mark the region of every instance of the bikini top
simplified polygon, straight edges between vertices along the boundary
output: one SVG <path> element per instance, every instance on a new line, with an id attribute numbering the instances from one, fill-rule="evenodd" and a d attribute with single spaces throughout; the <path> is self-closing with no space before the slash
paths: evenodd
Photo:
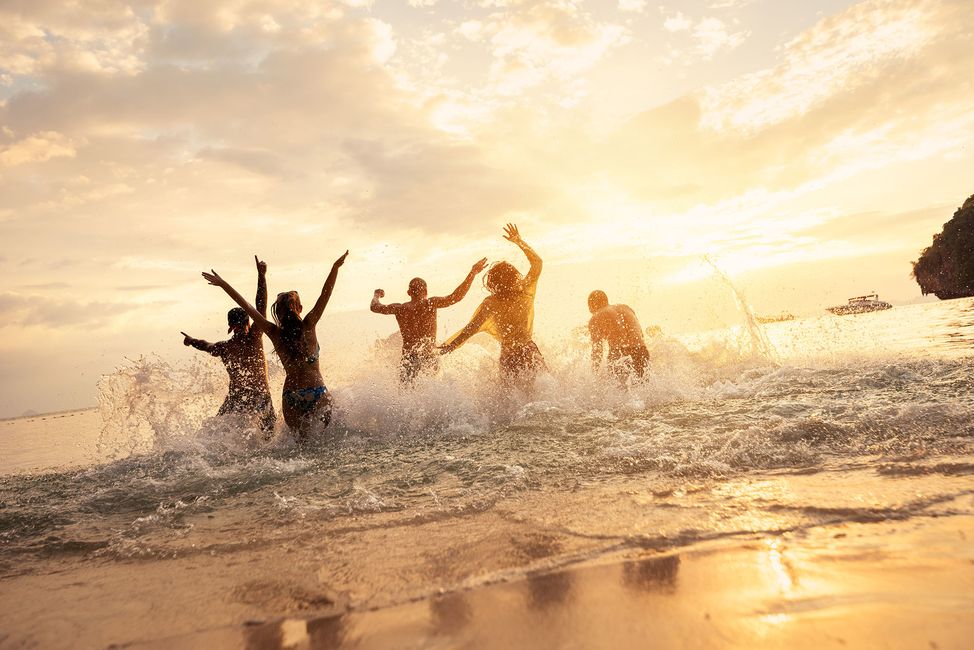
<path id="1" fill-rule="evenodd" d="M 315 363 L 319 360 L 321 347 L 320 349 L 320 344 L 318 344 L 315 354 L 310 355 L 306 358 L 306 362 L 310 365 Z"/>

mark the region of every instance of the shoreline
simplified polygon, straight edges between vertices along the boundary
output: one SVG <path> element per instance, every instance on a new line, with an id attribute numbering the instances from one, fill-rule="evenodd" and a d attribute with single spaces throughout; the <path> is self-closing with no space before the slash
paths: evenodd
<path id="1" fill-rule="evenodd" d="M 645 647 L 647 641 L 660 648 L 705 647 L 913 647 L 962 648 L 974 635 L 974 515 L 960 514 L 866 523 L 829 524 L 790 532 L 705 542 L 660 551 L 631 547 L 564 564 L 564 558 L 552 557 L 549 569 L 520 568 L 504 576 L 474 575 L 450 588 L 430 588 L 419 594 L 401 593 L 399 602 L 355 604 L 312 578 L 301 585 L 291 581 L 250 580 L 243 602 L 261 606 L 225 608 L 222 615 L 236 621 L 229 624 L 200 624 L 184 604 L 170 601 L 185 576 L 166 587 L 160 584 L 116 596 L 116 602 L 131 603 L 113 616 L 81 617 L 88 625 L 71 624 L 78 644 L 133 648 L 333 648 L 464 647 L 468 648 Z M 64 637 L 49 635 L 67 623 L 55 607 L 47 617 L 60 623 L 17 630 L 8 619 L 6 641 L 65 648 Z M 262 617 L 259 610 L 278 607 L 287 599 L 274 588 L 287 590 L 291 614 Z M 41 576 L 50 592 L 79 576 Z M 13 620 L 37 621 L 38 615 L 19 616 L 7 609 Z M 5 579 L 8 595 L 19 578 Z M 205 576 L 197 574 L 198 586 L 206 592 Z"/>
<path id="2" fill-rule="evenodd" d="M 48 412 L 29 415 L 25 415 L 4 417 L 0 417 L 0 423 L 8 423 L 19 420 L 25 420 L 68 417 L 77 414 L 99 410 L 98 404 L 85 407 Z"/>

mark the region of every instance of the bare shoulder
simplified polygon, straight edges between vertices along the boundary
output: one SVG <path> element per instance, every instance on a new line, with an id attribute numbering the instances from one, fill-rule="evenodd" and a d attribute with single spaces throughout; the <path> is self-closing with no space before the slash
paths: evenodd
<path id="1" fill-rule="evenodd" d="M 617 304 L 619 305 L 614 305 L 618 310 L 630 316 L 635 317 L 635 313 L 633 309 L 629 306 L 625 304 Z"/>
<path id="2" fill-rule="evenodd" d="M 610 313 L 608 308 L 603 308 L 591 316 L 588 325 L 589 329 L 594 332 L 602 329 Z"/>

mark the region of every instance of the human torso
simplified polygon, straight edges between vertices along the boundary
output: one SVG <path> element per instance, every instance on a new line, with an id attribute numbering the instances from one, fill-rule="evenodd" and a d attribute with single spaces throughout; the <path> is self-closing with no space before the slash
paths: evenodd
<path id="1" fill-rule="evenodd" d="M 413 301 L 402 304 L 396 316 L 402 337 L 403 353 L 432 353 L 435 343 L 437 325 L 436 310 L 428 299 Z"/>
<path id="2" fill-rule="evenodd" d="M 223 362 L 229 377 L 229 395 L 239 395 L 255 393 L 264 394 L 269 394 L 266 363 L 261 336 L 259 332 L 251 330 L 249 333 L 233 337 L 219 344 L 216 350 L 217 355 Z"/>
<path id="3" fill-rule="evenodd" d="M 628 350 L 645 347 L 642 331 L 637 318 L 632 309 L 625 305 L 611 305 L 602 309 L 592 316 L 589 325 L 590 331 L 594 340 L 601 340 L 607 343 L 610 355 L 622 353 Z"/>
<path id="4" fill-rule="evenodd" d="M 536 283 L 525 283 L 518 292 L 506 295 L 494 295 L 487 298 L 485 302 L 492 322 L 486 329 L 499 341 L 503 351 L 521 347 L 532 342 L 534 310 L 534 303 Z"/>
<path id="5" fill-rule="evenodd" d="M 314 327 L 306 327 L 302 324 L 300 335 L 293 338 L 285 337 L 283 329 L 279 327 L 268 334 L 280 359 L 286 374 L 284 389 L 289 390 L 300 388 L 315 387 L 324 385 L 319 364 L 320 348 Z"/>

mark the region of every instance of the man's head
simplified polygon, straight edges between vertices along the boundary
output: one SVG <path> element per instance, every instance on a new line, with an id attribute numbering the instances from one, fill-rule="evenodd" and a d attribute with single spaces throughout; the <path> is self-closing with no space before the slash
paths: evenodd
<path id="1" fill-rule="evenodd" d="M 236 334 L 245 334 L 249 328 L 249 317 L 244 309 L 236 307 L 228 311 L 227 317 L 228 321 L 228 333 L 232 332 Z"/>
<path id="2" fill-rule="evenodd" d="M 426 299 L 428 290 L 426 281 L 418 277 L 412 279 L 409 283 L 407 293 L 410 297 L 417 300 Z"/>
<path id="3" fill-rule="evenodd" d="M 600 290 L 595 290 L 590 293 L 588 297 L 588 305 L 590 313 L 594 313 L 608 306 L 609 302 L 606 293 Z"/>

